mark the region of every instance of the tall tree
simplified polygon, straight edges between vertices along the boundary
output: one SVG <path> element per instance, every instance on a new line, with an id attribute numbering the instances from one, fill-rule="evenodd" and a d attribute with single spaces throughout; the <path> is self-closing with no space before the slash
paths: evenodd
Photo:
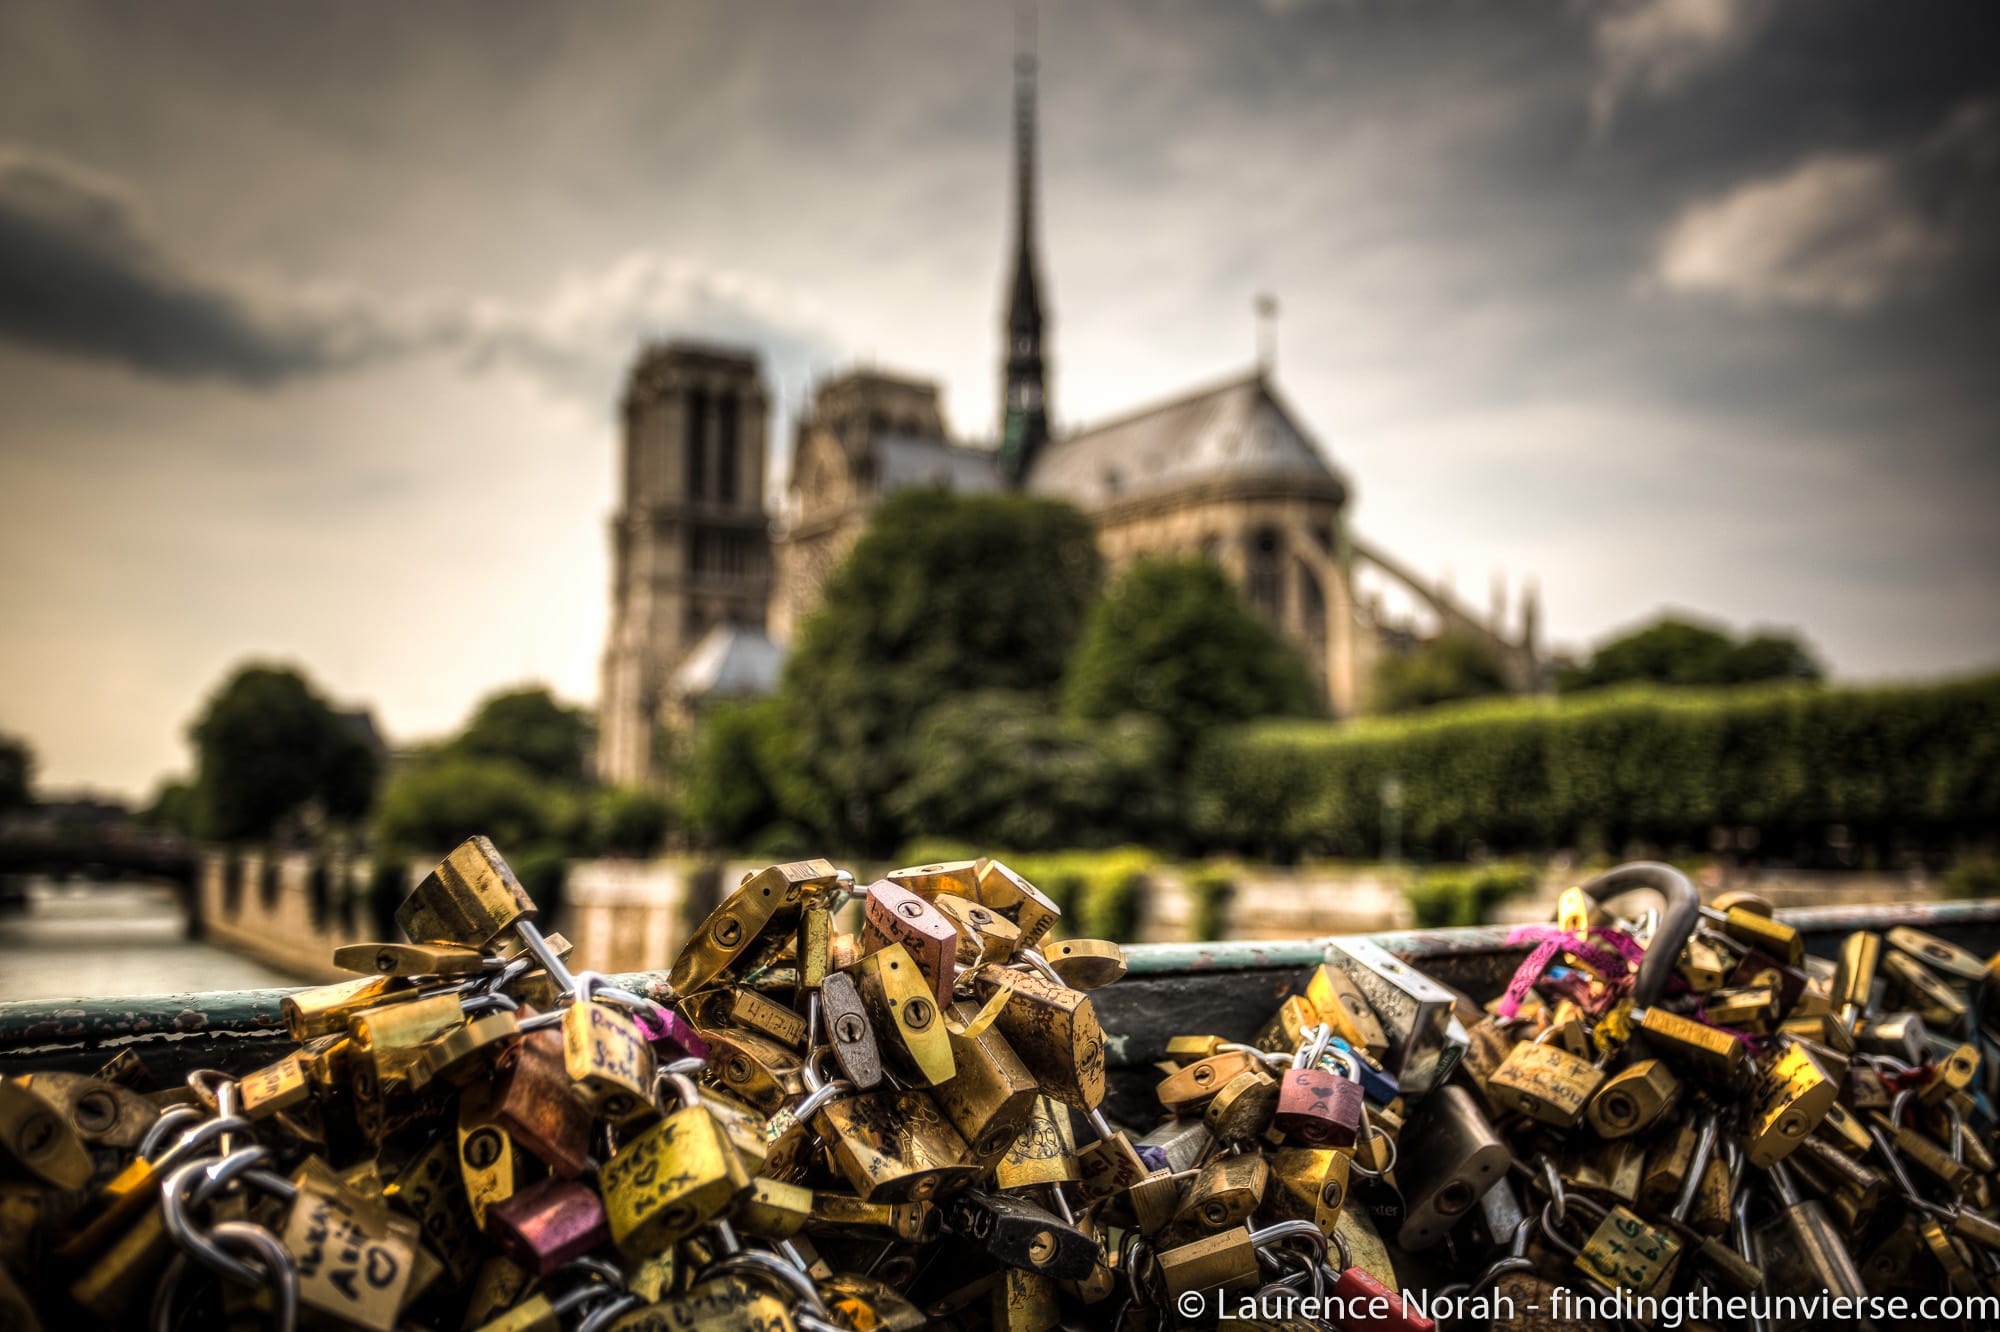
<path id="1" fill-rule="evenodd" d="M 828 581 L 821 607 L 802 627 L 786 669 L 784 691 L 796 739 L 800 790 L 811 790 L 816 808 L 799 811 L 849 850 L 888 851 L 899 837 L 884 800 L 903 781 L 910 731 L 925 709 L 947 696 L 981 688 L 1052 694 L 1103 575 L 1093 530 L 1080 512 L 1065 504 L 1023 496 L 961 496 L 930 490 L 900 492 L 881 505 L 844 563 Z"/>
<path id="2" fill-rule="evenodd" d="M 1390 713 L 1417 709 L 1447 702 L 1508 692 L 1508 684 L 1500 662 L 1488 645 L 1466 634 L 1446 633 L 1421 644 L 1410 652 L 1385 655 L 1376 666 L 1372 704 L 1376 711 Z"/>
<path id="3" fill-rule="evenodd" d="M 1156 717 L 1167 730 L 1175 763 L 1182 762 L 1202 735 L 1216 727 L 1261 717 L 1309 714 L 1316 710 L 1316 691 L 1302 657 L 1246 605 L 1220 568 L 1206 560 L 1142 560 L 1121 577 L 1093 610 L 1068 673 L 1064 697 L 1070 715 L 1097 721 L 1130 712 Z"/>
<path id="4" fill-rule="evenodd" d="M 453 752 L 466 757 L 511 759 L 544 779 L 574 784 L 585 783 L 594 725 L 587 710 L 566 706 L 556 700 L 545 686 L 535 685 L 498 692 L 482 700 L 463 732 L 449 745 Z"/>
<path id="5" fill-rule="evenodd" d="M 192 817 L 198 835 L 222 841 L 266 837 L 283 821 L 314 806 L 331 818 L 355 818 L 369 807 L 380 762 L 355 721 L 336 712 L 297 671 L 287 667 L 250 665 L 241 668 L 215 692 L 190 730 L 197 757 Z"/>
<path id="6" fill-rule="evenodd" d="M 1740 642 L 1723 630 L 1668 615 L 1650 624 L 1597 646 L 1588 662 L 1566 671 L 1557 683 L 1561 693 L 1631 682 L 1647 682 L 1669 685 L 1723 685 L 1775 680 L 1818 680 L 1823 673 L 1809 648 L 1795 636 L 1765 631 Z"/>
<path id="7" fill-rule="evenodd" d="M 0 734 L 0 813 L 32 805 L 32 784 L 34 768 L 34 754 L 24 739 Z"/>

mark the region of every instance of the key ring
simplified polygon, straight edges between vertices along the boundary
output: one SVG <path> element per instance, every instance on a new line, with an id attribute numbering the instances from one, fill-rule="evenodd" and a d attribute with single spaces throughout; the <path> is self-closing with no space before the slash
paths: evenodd
<path id="1" fill-rule="evenodd" d="M 1358 1159 L 1358 1151 L 1355 1159 L 1350 1161 L 1350 1170 L 1367 1178 L 1380 1178 L 1394 1171 L 1398 1158 L 1398 1146 L 1396 1138 L 1388 1134 L 1373 1122 L 1363 1109 L 1360 1143 L 1364 1145 L 1371 1139 L 1378 1136 L 1387 1140 L 1387 1160 L 1379 1169 L 1363 1166 Z"/>
<path id="2" fill-rule="evenodd" d="M 267 1287 L 272 1293 L 274 1325 L 278 1332 L 295 1332 L 297 1320 L 298 1280 L 296 1269 L 279 1239 L 263 1226 L 241 1221 L 222 1221 L 210 1228 L 210 1239 L 220 1249 L 235 1248 L 262 1262 L 262 1277 L 251 1284 Z M 152 1332 L 174 1332 L 173 1304 L 189 1266 L 189 1252 L 176 1253 L 163 1272 L 151 1305 Z"/>

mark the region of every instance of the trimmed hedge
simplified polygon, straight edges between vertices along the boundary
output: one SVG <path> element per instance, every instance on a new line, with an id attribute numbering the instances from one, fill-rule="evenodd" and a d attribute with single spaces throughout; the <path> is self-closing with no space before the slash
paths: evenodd
<path id="1" fill-rule="evenodd" d="M 2000 824 L 2000 675 L 1938 685 L 1852 689 L 1784 686 L 1705 690 L 1641 687 L 1566 698 L 1473 703 L 1409 717 L 1348 723 L 1266 723 L 1219 733 L 1196 754 L 1187 797 L 1192 830 L 1210 844 L 1281 856 L 1315 853 L 1360 858 L 1382 854 L 1384 779 L 1400 781 L 1402 849 L 1421 858 L 1461 859 L 1475 842 L 1503 853 L 1573 847 L 1616 850 L 1637 839 L 1664 846 L 1706 847 L 1711 829 L 1754 827 L 1770 851 L 1824 845 L 1829 829 L 1843 826 L 1856 846 L 1945 848 L 1990 842 Z"/>
<path id="2" fill-rule="evenodd" d="M 1495 906 L 1506 899 L 1532 892 L 1538 883 L 1534 871 L 1525 865 L 1494 862 L 1483 865 L 1432 869 L 1409 885 L 1405 894 L 1412 910 L 1413 922 L 1418 928 L 1439 928 L 1485 924 Z"/>

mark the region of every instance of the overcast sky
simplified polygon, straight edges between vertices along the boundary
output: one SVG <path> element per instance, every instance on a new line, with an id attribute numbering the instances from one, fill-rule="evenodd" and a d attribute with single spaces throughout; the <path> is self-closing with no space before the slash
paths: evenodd
<path id="1" fill-rule="evenodd" d="M 589 702 L 605 623 L 618 379 L 644 337 L 681 332 L 757 343 L 788 406 L 816 374 L 863 362 L 940 378 L 958 431 L 992 435 L 1006 220 L 1010 10 L 1001 4 L 478 4 L 0 4 L 0 727 L 31 739 L 48 785 L 140 792 L 187 761 L 183 730 L 209 688 L 246 655 L 296 660 L 339 701 L 368 704 L 399 741 L 450 729 L 487 688 L 534 676 Z M 1802 630 L 1843 678 L 1936 675 L 2000 663 L 2000 32 L 1990 0 L 1892 5 L 1873 0 L 1385 1 L 1045 0 L 1041 16 L 1045 252 L 1058 418 L 1083 422 L 1247 367 L 1258 290 L 1281 301 L 1279 383 L 1355 489 L 1354 528 L 1484 606 L 1493 576 L 1539 576 L 1551 639 L 1580 646 L 1667 606 Z"/>

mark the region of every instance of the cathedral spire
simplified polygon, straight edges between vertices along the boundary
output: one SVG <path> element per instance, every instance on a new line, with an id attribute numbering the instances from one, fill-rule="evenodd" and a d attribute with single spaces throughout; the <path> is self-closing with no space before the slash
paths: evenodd
<path id="1" fill-rule="evenodd" d="M 1003 331 L 1005 350 L 1003 385 L 1000 469 L 1010 485 L 1021 486 L 1036 454 L 1049 437 L 1043 344 L 1044 312 L 1040 291 L 1035 224 L 1036 70 L 1033 0 L 1023 0 L 1018 11 L 1014 88 L 1015 217 L 1013 267 L 1008 308 Z"/>

